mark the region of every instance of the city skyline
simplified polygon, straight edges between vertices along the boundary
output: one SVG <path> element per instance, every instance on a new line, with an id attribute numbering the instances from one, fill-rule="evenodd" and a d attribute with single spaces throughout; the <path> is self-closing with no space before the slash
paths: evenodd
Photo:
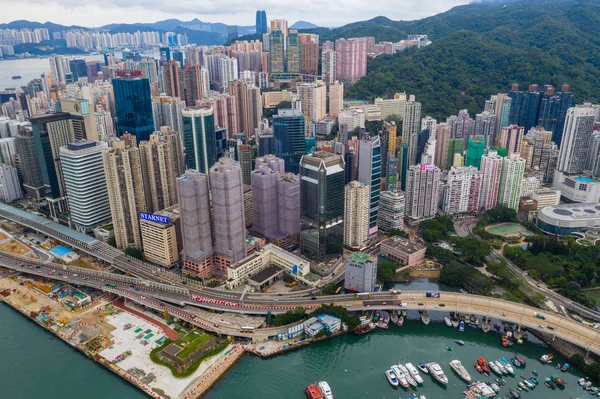
<path id="1" fill-rule="evenodd" d="M 61 0 L 50 4 L 36 0 L 16 1 L 10 0 L 3 5 L 3 12 L 0 18 L 0 24 L 20 20 L 29 20 L 43 23 L 47 21 L 68 26 L 74 25 L 93 28 L 111 24 L 146 24 L 173 18 L 189 21 L 196 18 L 204 22 L 215 23 L 219 22 L 232 25 L 249 26 L 255 25 L 255 14 L 257 10 L 266 10 L 267 20 L 282 18 L 292 21 L 305 21 L 324 27 L 337 27 L 353 22 L 384 16 L 394 20 L 413 20 L 428 17 L 448 10 L 459 5 L 470 4 L 469 0 L 436 0 L 425 5 L 415 0 L 404 2 L 402 9 L 395 11 L 394 3 L 388 0 L 373 4 L 356 1 L 349 2 L 316 0 L 313 8 L 320 10 L 307 16 L 305 4 L 286 1 L 282 2 L 264 1 L 256 3 L 248 3 L 236 1 L 228 1 L 211 4 L 203 4 L 203 13 L 199 13 L 195 4 L 187 0 L 178 0 L 167 3 L 151 0 L 146 0 L 142 6 L 135 3 L 112 0 L 101 5 L 79 3 L 72 0 Z"/>

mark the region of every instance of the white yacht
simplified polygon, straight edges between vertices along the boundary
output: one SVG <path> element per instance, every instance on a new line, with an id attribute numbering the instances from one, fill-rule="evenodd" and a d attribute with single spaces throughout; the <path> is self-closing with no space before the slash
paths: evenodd
<path id="1" fill-rule="evenodd" d="M 465 382 L 470 383 L 472 379 L 470 375 L 466 369 L 459 360 L 452 360 L 449 364 L 451 368 L 455 371 L 458 376 L 465 381 Z"/>
<path id="2" fill-rule="evenodd" d="M 440 383 L 444 385 L 448 385 L 448 379 L 441 368 L 438 363 L 432 362 L 433 363 L 428 363 L 426 364 L 427 368 L 432 376 Z"/>
<path id="3" fill-rule="evenodd" d="M 416 388 L 418 384 L 417 383 L 417 382 L 411 375 L 409 371 L 406 367 L 406 366 L 402 364 L 398 364 L 398 366 L 402 371 L 404 374 L 406 378 L 408 383 L 412 386 Z"/>
<path id="4" fill-rule="evenodd" d="M 391 369 L 384 372 L 388 381 L 392 386 L 397 387 L 399 384 L 399 382 L 394 372 Z"/>
<path id="5" fill-rule="evenodd" d="M 333 399 L 333 397 L 332 392 L 330 387 L 326 381 L 319 381 L 317 385 L 324 397 L 324 399 Z"/>
<path id="6" fill-rule="evenodd" d="M 411 363 L 406 363 L 405 365 L 408 370 L 410 374 L 415 380 L 417 383 L 422 384 L 424 383 L 423 379 L 420 375 L 417 368 Z"/>
<path id="7" fill-rule="evenodd" d="M 399 384 L 408 389 L 409 385 L 409 384 L 404 373 L 398 366 L 394 365 L 391 368 L 394 373 L 396 376 L 399 382 Z"/>

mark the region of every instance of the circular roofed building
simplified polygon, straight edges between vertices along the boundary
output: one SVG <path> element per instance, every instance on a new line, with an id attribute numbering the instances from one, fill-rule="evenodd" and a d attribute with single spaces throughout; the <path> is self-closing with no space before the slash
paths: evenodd
<path id="1" fill-rule="evenodd" d="M 536 225 L 545 233 L 557 235 L 569 235 L 574 232 L 582 232 L 596 229 L 600 229 L 600 203 L 591 203 L 587 204 L 581 203 L 576 203 L 572 204 L 565 204 L 545 207 L 538 211 Z"/>

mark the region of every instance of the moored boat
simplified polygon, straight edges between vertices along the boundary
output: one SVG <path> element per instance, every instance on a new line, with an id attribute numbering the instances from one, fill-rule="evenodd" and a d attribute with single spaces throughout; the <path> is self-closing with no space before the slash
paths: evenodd
<path id="1" fill-rule="evenodd" d="M 478 363 L 474 364 L 474 366 L 476 370 L 477 371 L 481 374 L 485 373 L 484 372 L 483 368 L 479 365 L 477 364 Z"/>
<path id="2" fill-rule="evenodd" d="M 456 343 L 462 346 L 465 344 L 464 341 L 460 340 L 455 340 Z"/>
<path id="3" fill-rule="evenodd" d="M 423 312 L 420 317 L 424 325 L 428 325 L 430 322 L 430 320 L 428 316 L 427 312 Z"/>
<path id="4" fill-rule="evenodd" d="M 549 377 L 545 378 L 545 385 L 550 388 L 553 389 L 557 388 L 556 387 L 556 385 Z"/>
<path id="5" fill-rule="evenodd" d="M 447 327 L 452 327 L 452 322 L 448 316 L 444 316 L 443 320 Z"/>
<path id="6" fill-rule="evenodd" d="M 522 367 L 521 363 L 515 358 L 517 357 L 513 357 L 511 360 L 514 366 L 517 367 Z"/>
<path id="7" fill-rule="evenodd" d="M 551 376 L 551 380 L 555 383 L 556 383 L 556 385 L 560 387 L 565 385 L 567 383 L 563 380 L 557 375 L 556 374 L 552 374 Z"/>
<path id="8" fill-rule="evenodd" d="M 392 386 L 397 387 L 399 384 L 399 382 L 394 372 L 391 369 L 384 372 L 388 381 Z"/>
<path id="9" fill-rule="evenodd" d="M 406 363 L 405 365 L 410 374 L 415 380 L 418 384 L 422 384 L 423 383 L 423 379 L 420 375 L 416 367 L 411 363 Z"/>
<path id="10" fill-rule="evenodd" d="M 505 368 L 509 374 L 513 375 L 515 374 L 514 369 L 510 363 L 506 358 L 502 357 L 500 360 Z"/>
<path id="11" fill-rule="evenodd" d="M 418 368 L 423 372 L 428 375 L 429 371 L 426 366 L 423 362 L 421 362 L 418 364 Z"/>
<path id="12" fill-rule="evenodd" d="M 493 383 L 489 386 L 494 390 L 494 392 L 498 393 L 500 391 L 500 387 L 495 383 Z"/>
<path id="13" fill-rule="evenodd" d="M 490 371 L 490 369 L 487 363 L 484 358 L 481 357 L 477 359 L 477 363 L 484 371 L 485 372 L 489 373 Z"/>
<path id="14" fill-rule="evenodd" d="M 408 383 L 412 386 L 416 388 L 417 386 L 417 382 L 411 375 L 409 371 L 406 367 L 406 366 L 402 364 L 397 364 L 398 368 L 403 372 L 406 379 Z"/>
<path id="15" fill-rule="evenodd" d="M 319 381 L 317 385 L 318 389 L 320 390 L 322 394 L 324 399 L 333 399 L 333 397 L 332 392 L 330 387 L 326 381 Z"/>
<path id="16" fill-rule="evenodd" d="M 400 314 L 398 318 L 398 320 L 396 324 L 397 326 L 401 327 L 403 324 L 405 320 L 405 319 L 404 315 Z"/>
<path id="17" fill-rule="evenodd" d="M 305 393 L 308 399 L 324 399 L 324 396 L 316 385 L 311 385 L 306 388 Z"/>
<path id="18" fill-rule="evenodd" d="M 466 382 L 469 383 L 473 380 L 472 379 L 470 375 L 466 369 L 459 360 L 453 360 L 449 362 L 450 367 L 454 370 L 457 375 Z"/>
<path id="19" fill-rule="evenodd" d="M 521 366 L 525 366 L 526 365 L 526 361 L 523 357 L 516 355 L 515 354 L 515 359 L 517 359 L 521 365 Z"/>
<path id="20" fill-rule="evenodd" d="M 498 365 L 493 361 L 490 361 L 488 364 L 489 368 L 496 374 L 500 376 L 504 375 L 503 374 L 500 369 Z"/>
<path id="21" fill-rule="evenodd" d="M 459 329 L 459 331 L 463 332 L 464 330 L 465 325 L 464 321 L 460 321 L 458 329 Z"/>
<path id="22" fill-rule="evenodd" d="M 560 369 L 562 370 L 560 371 L 566 372 L 570 367 L 571 366 L 567 363 L 566 363 L 562 365 Z"/>
<path id="23" fill-rule="evenodd" d="M 511 398 L 516 399 L 520 398 L 521 395 L 516 391 L 516 390 L 513 389 L 509 390 L 509 391 Z"/>
<path id="24" fill-rule="evenodd" d="M 391 368 L 395 375 L 398 380 L 399 384 L 403 386 L 404 388 L 408 388 L 409 384 L 404 373 L 398 366 L 394 365 Z"/>
<path id="25" fill-rule="evenodd" d="M 554 357 L 554 354 L 550 353 L 548 354 L 543 355 L 540 357 L 540 361 L 544 363 L 551 363 Z"/>
<path id="26" fill-rule="evenodd" d="M 441 367 L 437 363 L 433 362 L 426 364 L 426 366 L 432 376 L 440 383 L 444 385 L 448 385 L 448 379 L 444 373 Z"/>
<path id="27" fill-rule="evenodd" d="M 503 375 L 508 375 L 508 372 L 506 368 L 505 368 L 503 363 L 499 361 L 496 361 L 495 363 L 496 365 L 500 370 Z"/>

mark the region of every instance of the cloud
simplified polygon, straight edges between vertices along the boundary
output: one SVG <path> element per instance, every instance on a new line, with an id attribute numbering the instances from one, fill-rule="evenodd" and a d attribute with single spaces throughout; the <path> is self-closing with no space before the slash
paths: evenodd
<path id="1" fill-rule="evenodd" d="M 2 13 L 0 22 L 9 22 L 13 20 L 24 19 L 43 22 L 47 21 L 67 25 L 99 26 L 112 23 L 152 22 L 169 18 L 188 20 L 195 18 L 208 22 L 223 22 L 228 24 L 253 25 L 256 9 L 266 10 L 268 19 L 283 18 L 293 23 L 298 20 L 306 20 L 322 26 L 339 26 L 352 22 L 369 19 L 381 15 L 397 20 L 406 20 L 417 19 L 443 12 L 459 4 L 467 4 L 469 0 L 404 0 L 400 2 L 393 0 L 368 1 L 360 0 L 260 0 L 256 2 L 249 2 L 245 0 L 222 0 L 218 1 L 182 0 L 104 0 L 98 3 L 94 3 L 77 0 L 55 0 L 51 2 L 44 0 L 2 0 Z"/>

